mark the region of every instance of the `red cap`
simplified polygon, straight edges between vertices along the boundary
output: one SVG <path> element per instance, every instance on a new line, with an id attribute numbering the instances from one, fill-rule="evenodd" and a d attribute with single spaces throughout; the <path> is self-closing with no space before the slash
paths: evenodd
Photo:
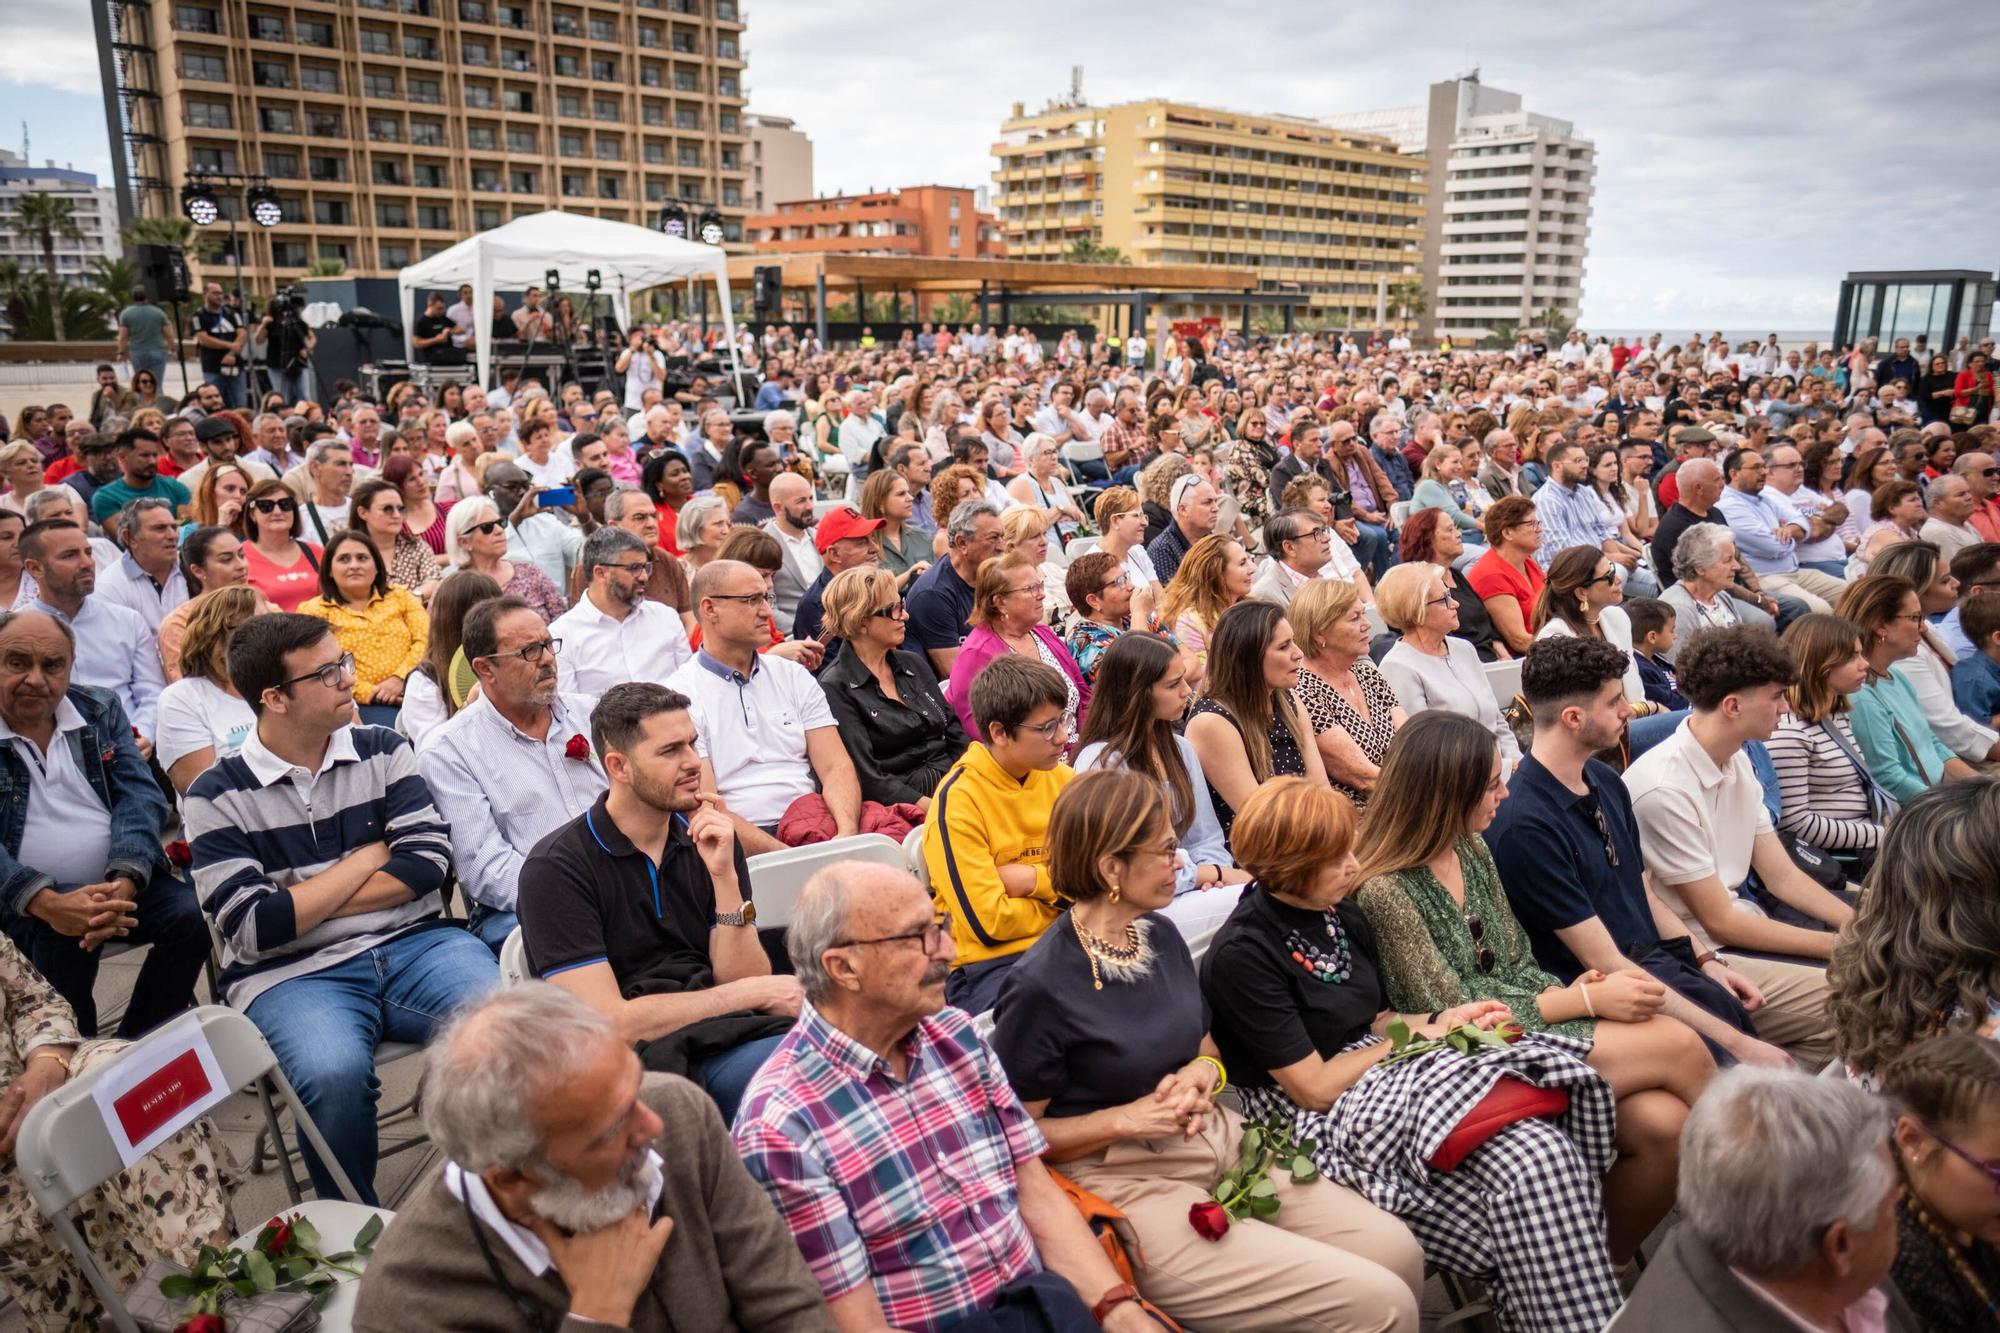
<path id="1" fill-rule="evenodd" d="M 881 526 L 883 520 L 863 518 L 853 507 L 844 506 L 831 511 L 819 520 L 816 526 L 815 547 L 822 555 L 836 542 L 847 538 L 868 536 Z"/>

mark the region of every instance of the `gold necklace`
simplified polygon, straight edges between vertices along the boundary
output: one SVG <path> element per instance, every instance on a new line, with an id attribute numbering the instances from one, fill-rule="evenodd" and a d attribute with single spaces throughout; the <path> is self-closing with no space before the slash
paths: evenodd
<path id="1" fill-rule="evenodd" d="M 1088 959 L 1095 989 L 1100 991 L 1105 987 L 1099 969 L 1099 959 L 1118 966 L 1129 966 L 1137 962 L 1143 950 L 1143 943 L 1135 921 L 1126 923 L 1123 946 L 1114 945 L 1097 937 L 1082 926 L 1072 910 L 1070 917 L 1073 929 Z"/>

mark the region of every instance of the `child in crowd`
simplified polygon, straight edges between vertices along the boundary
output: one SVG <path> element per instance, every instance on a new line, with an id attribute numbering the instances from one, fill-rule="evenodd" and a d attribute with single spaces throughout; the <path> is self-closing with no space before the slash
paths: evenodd
<path id="1" fill-rule="evenodd" d="M 1665 656 L 1673 651 L 1676 643 L 1676 613 L 1670 604 L 1659 598 L 1628 598 L 1624 609 L 1630 620 L 1634 655 L 1647 700 L 1668 711 L 1688 708 L 1688 701 L 1678 690 L 1674 669 Z"/>
<path id="2" fill-rule="evenodd" d="M 1960 711 L 1982 725 L 2000 727 L 2000 596 L 1966 598 L 1960 613 L 1960 626 L 1977 651 L 1954 667 L 1951 674 L 1954 699 Z"/>

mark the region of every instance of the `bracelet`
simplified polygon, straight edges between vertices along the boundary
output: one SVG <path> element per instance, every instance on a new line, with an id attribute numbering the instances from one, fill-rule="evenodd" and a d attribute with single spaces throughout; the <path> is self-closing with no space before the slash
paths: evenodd
<path id="1" fill-rule="evenodd" d="M 1196 1062 L 1204 1062 L 1210 1064 L 1216 1071 L 1217 1081 L 1214 1087 L 1209 1091 L 1211 1098 L 1218 1096 L 1228 1085 L 1225 1067 L 1219 1059 L 1204 1054 L 1196 1056 Z"/>
<path id="2" fill-rule="evenodd" d="M 47 1045 L 37 1048 L 29 1054 L 23 1067 L 40 1058 L 46 1058 L 55 1061 L 62 1070 L 65 1080 L 70 1077 L 71 1067 L 68 1057 L 61 1052 Z"/>
<path id="3" fill-rule="evenodd" d="M 1597 1016 L 1595 1013 L 1594 1006 L 1588 994 L 1588 983 L 1580 983 L 1579 988 L 1588 1016 L 1594 1020 Z"/>

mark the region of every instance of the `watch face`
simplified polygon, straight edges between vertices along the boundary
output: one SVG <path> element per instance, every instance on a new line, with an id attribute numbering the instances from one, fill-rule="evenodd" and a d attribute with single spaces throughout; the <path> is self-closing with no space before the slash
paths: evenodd
<path id="1" fill-rule="evenodd" d="M 741 910 L 741 917 L 745 925 L 755 925 L 757 916 L 756 909 L 754 903 L 745 902 Z"/>

